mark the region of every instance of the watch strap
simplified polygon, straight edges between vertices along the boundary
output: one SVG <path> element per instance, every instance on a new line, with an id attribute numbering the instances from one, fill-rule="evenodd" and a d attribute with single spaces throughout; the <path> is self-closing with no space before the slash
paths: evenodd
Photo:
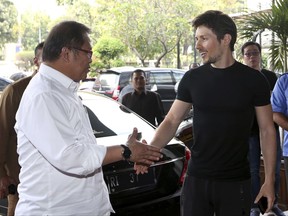
<path id="1" fill-rule="evenodd" d="M 129 161 L 129 160 L 131 157 L 132 153 L 128 146 L 122 144 L 121 147 L 123 148 L 122 155 L 123 159 L 127 161 Z"/>

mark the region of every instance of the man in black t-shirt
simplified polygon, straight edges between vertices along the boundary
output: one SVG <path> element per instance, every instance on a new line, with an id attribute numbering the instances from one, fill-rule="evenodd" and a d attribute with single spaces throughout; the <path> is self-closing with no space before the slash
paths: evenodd
<path id="1" fill-rule="evenodd" d="M 196 48 L 199 52 L 203 61 L 204 65 L 186 72 L 179 84 L 177 96 L 169 112 L 157 130 L 155 135 L 150 144 L 161 148 L 165 146 L 174 135 L 177 128 L 192 106 L 194 111 L 193 124 L 194 142 L 191 148 L 191 157 L 181 196 L 181 216 L 249 216 L 251 204 L 251 186 L 249 164 L 247 159 L 248 151 L 248 141 L 255 108 L 257 115 L 257 119 L 261 133 L 262 150 L 265 161 L 265 181 L 255 201 L 257 202 L 262 196 L 267 197 L 268 203 L 267 213 L 272 208 L 275 197 L 274 192 L 274 172 L 276 153 L 275 131 L 272 116 L 272 111 L 270 103 L 270 90 L 265 78 L 257 71 L 236 61 L 233 56 L 234 46 L 237 34 L 236 25 L 229 16 L 219 11 L 210 10 L 196 17 L 192 22 L 195 29 Z M 147 168 L 140 165 L 135 165 L 136 173 L 142 173 L 147 172 Z"/>

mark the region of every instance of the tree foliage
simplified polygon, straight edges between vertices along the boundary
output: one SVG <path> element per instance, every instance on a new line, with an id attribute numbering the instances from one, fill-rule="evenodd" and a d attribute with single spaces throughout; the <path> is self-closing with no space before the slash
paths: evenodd
<path id="1" fill-rule="evenodd" d="M 242 38 L 247 38 L 251 40 L 255 40 L 257 36 L 263 31 L 267 29 L 275 33 L 276 36 L 275 41 L 272 41 L 272 45 L 270 48 L 270 54 L 271 60 L 274 64 L 275 69 L 282 71 L 287 71 L 287 49 L 288 27 L 287 25 L 288 21 L 288 13 L 287 15 L 288 7 L 288 0 L 277 0 L 270 10 L 253 14 L 250 16 L 246 16 L 239 21 L 240 26 L 240 33 Z"/>
<path id="2" fill-rule="evenodd" d="M 73 5 L 74 1 L 75 0 L 56 0 L 57 4 L 60 5 Z"/>
<path id="3" fill-rule="evenodd" d="M 191 28 L 188 21 L 191 20 L 191 14 L 195 9 L 192 2 L 188 5 L 188 1 L 180 0 L 120 0 L 112 3 L 106 1 L 101 3 L 98 11 L 106 18 L 109 13 L 109 19 L 102 18 L 105 27 L 103 31 L 107 31 L 121 39 L 139 59 L 144 66 L 146 59 L 156 59 L 156 66 L 159 66 L 161 60 L 165 55 L 174 50 L 177 43 L 181 40 L 183 35 L 187 35 Z"/>
<path id="4" fill-rule="evenodd" d="M 100 58 L 100 59 L 106 67 L 110 68 L 111 64 L 113 63 L 110 61 L 116 59 L 114 58 L 119 58 L 121 54 L 125 53 L 126 49 L 125 45 L 118 39 L 110 37 L 103 37 L 99 39 L 93 49 L 96 53 L 96 56 Z"/>
<path id="5" fill-rule="evenodd" d="M 35 47 L 38 43 L 44 41 L 47 36 L 49 31 L 48 26 L 48 25 L 50 21 L 50 17 L 47 15 L 40 12 L 32 12 L 28 14 L 23 14 L 21 20 L 21 27 L 19 30 L 20 38 L 21 36 L 22 48 L 24 50 L 34 50 Z"/>
<path id="6" fill-rule="evenodd" d="M 138 59 L 143 65 L 147 65 L 148 60 L 155 60 L 157 66 L 164 62 L 172 62 L 181 55 L 186 55 L 186 62 L 191 63 L 189 59 L 193 57 L 187 55 L 188 46 L 194 46 L 193 41 L 194 36 L 191 25 L 191 20 L 197 15 L 210 8 L 222 10 L 227 13 L 236 13 L 243 8 L 244 0 L 211 0 L 205 1 L 177 0 L 98 0 L 93 2 L 92 0 L 57 0 L 57 4 L 66 7 L 66 14 L 62 17 L 55 20 L 49 20 L 43 17 L 34 15 L 28 12 L 23 16 L 20 31 L 20 35 L 25 49 L 30 49 L 39 38 L 40 31 L 44 40 L 47 32 L 57 23 L 62 20 L 75 20 L 85 24 L 91 28 L 92 32 L 91 36 L 92 40 L 92 44 L 96 44 L 104 36 L 110 38 L 117 38 L 129 48 L 129 60 L 134 62 Z M 126 52 L 121 54 L 118 59 L 123 59 L 127 53 Z M 197 55 L 192 48 L 192 50 L 194 57 Z M 228 8 L 227 5 L 234 5 Z"/>
<path id="7" fill-rule="evenodd" d="M 11 1 L 7 0 L 0 0 L 0 48 L 3 48 L 5 43 L 13 42 L 17 42 L 16 26 L 17 24 L 17 11 L 15 7 Z"/>
<path id="8" fill-rule="evenodd" d="M 149 59 L 156 59 L 155 65 L 159 66 L 162 59 L 171 53 L 175 53 L 177 45 L 181 44 L 182 53 L 187 53 L 187 49 L 193 42 L 193 36 L 191 25 L 191 20 L 202 11 L 210 9 L 212 4 L 214 9 L 224 9 L 226 6 L 226 13 L 238 12 L 243 8 L 244 0 L 229 0 L 229 5 L 233 5 L 233 7 L 227 7 L 228 0 L 212 0 L 208 1 L 172 0 L 120 0 L 114 1 L 98 0 L 98 20 L 101 20 L 100 33 L 101 31 L 105 34 L 110 34 L 119 38 L 125 43 L 139 60 L 145 65 L 145 61 Z"/>
<path id="9" fill-rule="evenodd" d="M 32 51 L 21 51 L 16 54 L 16 66 L 22 71 L 28 71 L 32 68 L 33 68 L 34 64 L 33 66 L 34 62 L 33 64 L 34 52 Z"/>

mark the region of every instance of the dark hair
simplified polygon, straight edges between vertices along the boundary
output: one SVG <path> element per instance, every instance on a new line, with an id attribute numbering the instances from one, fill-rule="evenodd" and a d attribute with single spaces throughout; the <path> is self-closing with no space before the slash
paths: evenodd
<path id="1" fill-rule="evenodd" d="M 45 42 L 42 55 L 43 61 L 53 61 L 59 58 L 62 48 L 65 47 L 69 48 L 74 47 L 80 47 L 84 44 L 87 39 L 87 33 L 88 35 L 91 31 L 88 27 L 83 24 L 79 23 L 75 21 L 63 21 L 52 28 Z"/>
<path id="2" fill-rule="evenodd" d="M 133 71 L 131 75 L 131 80 L 132 80 L 134 73 L 143 73 L 145 78 L 146 78 L 146 73 L 141 69 L 137 69 Z"/>
<path id="3" fill-rule="evenodd" d="M 259 43 L 251 41 L 247 41 L 249 42 L 244 43 L 241 48 L 241 52 L 243 56 L 244 54 L 244 49 L 248 46 L 255 45 L 257 47 L 259 52 L 261 53 L 261 47 Z"/>
<path id="4" fill-rule="evenodd" d="M 193 20 L 192 25 L 195 29 L 196 28 L 203 25 L 204 26 L 212 30 L 212 32 L 216 35 L 219 42 L 220 42 L 220 40 L 224 38 L 225 34 L 229 34 L 231 35 L 231 39 L 230 46 L 231 51 L 234 51 L 234 45 L 236 41 L 237 37 L 237 28 L 232 18 L 220 11 L 214 10 L 209 10 L 199 15 Z"/>
<path id="5" fill-rule="evenodd" d="M 40 42 L 35 48 L 34 51 L 34 55 L 37 56 L 38 52 L 39 49 L 43 49 L 44 45 L 44 42 Z"/>

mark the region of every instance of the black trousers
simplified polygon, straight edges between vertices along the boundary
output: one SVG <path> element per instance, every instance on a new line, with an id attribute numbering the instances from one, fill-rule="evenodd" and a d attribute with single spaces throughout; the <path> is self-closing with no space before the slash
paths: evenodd
<path id="1" fill-rule="evenodd" d="M 184 184 L 182 188 L 181 201 L 181 216 L 249 216 L 251 207 L 251 182 L 250 180 L 231 182 L 218 182 L 205 179 L 201 179 L 186 175 Z"/>
<path id="2" fill-rule="evenodd" d="M 284 158 L 284 163 L 285 171 L 286 178 L 287 192 L 288 195 L 288 157 L 284 156 L 286 157 L 282 157 Z"/>

